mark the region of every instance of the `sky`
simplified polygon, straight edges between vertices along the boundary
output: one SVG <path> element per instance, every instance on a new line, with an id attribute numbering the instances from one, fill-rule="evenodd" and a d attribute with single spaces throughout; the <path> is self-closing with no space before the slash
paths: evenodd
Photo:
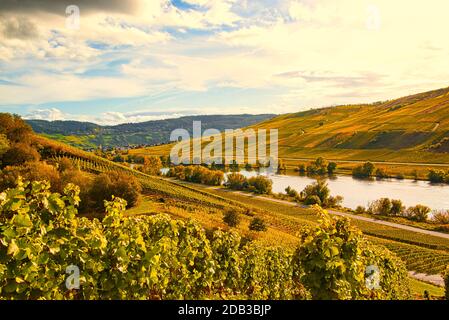
<path id="1" fill-rule="evenodd" d="M 26 118 L 53 120 L 78 120 L 106 124 L 136 122 L 197 114 L 286 113 L 333 105 L 381 101 L 449 86 L 449 44 L 447 40 L 449 4 L 447 0 L 408 1 L 402 0 L 112 0 L 0 0 L 0 112 L 16 113 Z"/>

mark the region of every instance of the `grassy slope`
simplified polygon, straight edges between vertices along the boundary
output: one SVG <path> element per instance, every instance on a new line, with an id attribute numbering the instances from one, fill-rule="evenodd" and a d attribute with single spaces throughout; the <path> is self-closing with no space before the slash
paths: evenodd
<path id="1" fill-rule="evenodd" d="M 279 154 L 289 167 L 294 167 L 308 159 L 314 159 L 321 156 L 327 159 L 344 161 L 351 160 L 364 161 L 368 160 L 382 162 L 387 161 L 394 162 L 444 164 L 449 165 L 449 139 L 445 139 L 449 134 L 449 88 L 423 93 L 386 102 L 367 105 L 351 105 L 317 109 L 291 114 L 285 114 L 249 127 L 252 128 L 279 129 Z M 420 176 L 424 177 L 430 167 L 393 164 L 383 166 L 389 169 L 392 174 L 403 173 L 410 175 L 413 170 L 417 169 Z M 159 155 L 168 155 L 172 145 L 164 145 L 151 148 L 132 151 L 136 154 Z M 351 172 L 352 167 L 357 164 L 345 163 L 340 165 L 343 173 Z"/>
<path id="2" fill-rule="evenodd" d="M 283 115 L 256 125 L 254 128 L 279 128 L 279 150 L 281 157 L 294 158 L 323 156 L 330 159 L 349 160 L 367 160 L 409 162 L 449 163 L 449 154 L 429 152 L 428 147 L 436 144 L 448 135 L 449 121 L 449 88 L 406 97 L 387 102 L 369 105 L 355 105 L 326 108 L 291 114 Z M 437 151 L 446 151 L 444 141 Z"/>

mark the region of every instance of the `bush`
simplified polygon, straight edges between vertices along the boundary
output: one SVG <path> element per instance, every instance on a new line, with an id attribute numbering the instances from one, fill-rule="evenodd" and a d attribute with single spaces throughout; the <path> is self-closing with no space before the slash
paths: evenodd
<path id="1" fill-rule="evenodd" d="M 233 227 L 237 227 L 240 222 L 240 217 L 238 212 L 234 209 L 228 209 L 230 210 L 226 211 L 223 217 L 223 222 L 227 224 L 228 226 Z"/>
<path id="2" fill-rule="evenodd" d="M 322 204 L 321 200 L 320 199 L 317 195 L 308 195 L 304 200 L 304 204 L 307 205 L 317 205 L 321 206 Z"/>
<path id="3" fill-rule="evenodd" d="M 363 206 L 357 206 L 356 210 L 355 208 L 355 213 L 358 214 L 362 214 L 366 212 L 366 208 Z"/>
<path id="4" fill-rule="evenodd" d="M 321 175 L 323 175 L 329 172 L 329 168 L 332 170 L 334 164 L 336 169 L 336 164 L 334 163 L 332 164 L 330 168 L 329 165 L 324 158 L 320 157 L 321 158 L 317 158 L 314 162 L 312 162 L 307 166 L 306 170 L 308 174 Z"/>
<path id="5" fill-rule="evenodd" d="M 160 172 L 162 168 L 162 162 L 160 158 L 158 157 L 153 156 L 149 157 L 144 157 L 144 163 L 142 169 L 143 172 L 150 175 L 160 175 Z"/>
<path id="6" fill-rule="evenodd" d="M 202 166 L 178 166 L 170 168 L 170 169 L 167 175 L 173 177 L 183 180 L 191 182 L 218 186 L 222 184 L 224 180 L 224 173 L 219 170 L 211 170 Z"/>
<path id="7" fill-rule="evenodd" d="M 378 168 L 377 170 L 376 168 L 375 174 L 376 178 L 380 179 L 384 179 L 389 177 L 389 176 L 384 169 Z"/>
<path id="8" fill-rule="evenodd" d="M 329 207 L 337 207 L 341 206 L 341 205 L 343 201 L 343 197 L 338 195 L 336 196 L 329 196 L 326 206 Z"/>
<path id="9" fill-rule="evenodd" d="M 60 174 L 54 166 L 50 165 L 45 162 L 28 162 L 24 164 L 19 166 L 9 166 L 3 169 L 0 181 L 0 190 L 2 191 L 8 188 L 14 187 L 19 176 L 22 176 L 24 179 L 32 181 L 38 181 L 45 180 L 51 183 L 51 187 L 53 192 L 57 192 L 61 193 L 63 190 Z"/>
<path id="10" fill-rule="evenodd" d="M 248 190 L 259 194 L 271 194 L 272 192 L 272 181 L 266 177 L 262 176 L 258 176 L 252 177 L 248 179 Z"/>
<path id="11" fill-rule="evenodd" d="M 396 200 L 392 199 L 391 202 L 391 206 L 390 215 L 397 216 L 402 215 L 405 209 L 406 208 L 402 205 L 402 201 L 400 200 Z"/>
<path id="12" fill-rule="evenodd" d="M 36 149 L 30 145 L 25 143 L 15 143 L 3 154 L 2 159 L 2 166 L 12 166 L 21 165 L 27 162 L 33 162 L 39 160 L 40 156 Z"/>
<path id="13" fill-rule="evenodd" d="M 410 219 L 419 222 L 424 222 L 428 220 L 428 217 L 431 211 L 429 207 L 422 205 L 419 204 L 413 207 L 409 207 L 405 213 L 405 216 Z"/>
<path id="14" fill-rule="evenodd" d="M 93 181 L 91 191 L 90 189 L 89 197 L 92 202 L 94 208 L 100 210 L 104 209 L 104 201 L 112 199 L 112 196 L 120 197 L 126 201 L 129 207 L 137 205 L 140 199 L 140 194 L 142 189 L 140 184 L 135 177 L 121 172 L 113 172 L 103 173 L 95 177 Z"/>
<path id="15" fill-rule="evenodd" d="M 289 186 L 285 189 L 286 194 L 291 197 L 295 198 L 299 198 L 300 196 L 298 192 L 294 189 Z"/>
<path id="16" fill-rule="evenodd" d="M 449 300 L 449 265 L 445 270 L 443 274 L 445 290 L 445 299 L 448 300 Z"/>
<path id="17" fill-rule="evenodd" d="M 335 218 L 330 216 L 319 208 L 321 218 L 319 227 L 305 228 L 300 234 L 301 242 L 294 254 L 293 261 L 296 270 L 301 270 L 297 275 L 298 279 L 310 292 L 313 299 L 327 300 L 342 299 L 407 299 L 410 294 L 408 286 L 408 273 L 402 261 L 397 258 L 384 248 L 374 246 L 365 239 L 360 231 L 350 225 L 349 219 Z M 376 270 L 380 272 L 370 275 L 366 273 Z"/>
<path id="18" fill-rule="evenodd" d="M 354 177 L 359 178 L 368 178 L 374 175 L 375 167 L 371 162 L 367 162 L 362 165 L 358 166 L 357 166 L 353 169 L 352 174 Z"/>
<path id="19" fill-rule="evenodd" d="M 433 183 L 442 183 L 447 182 L 449 181 L 448 176 L 448 175 L 446 172 L 439 170 L 440 171 L 430 170 L 428 174 L 428 180 Z"/>
<path id="20" fill-rule="evenodd" d="M 335 197 L 330 197 L 330 190 L 327 184 L 324 180 L 318 180 L 317 182 L 307 186 L 304 189 L 301 193 L 301 196 L 304 200 L 304 204 L 317 204 L 321 205 L 325 207 L 334 205 L 338 205 L 338 203 L 342 201 L 343 198 L 339 196 Z M 318 197 L 319 201 L 316 201 Z"/>
<path id="21" fill-rule="evenodd" d="M 327 170 L 328 174 L 333 175 L 331 174 L 335 174 L 334 173 L 337 168 L 337 164 L 334 162 L 329 162 L 329 164 L 327 166 Z"/>
<path id="22" fill-rule="evenodd" d="M 387 216 L 391 214 L 391 210 L 392 206 L 391 200 L 388 198 L 381 198 L 370 203 L 369 207 L 368 212 L 375 215 L 380 215 Z"/>
<path id="23" fill-rule="evenodd" d="M 434 211 L 432 215 L 432 222 L 438 224 L 449 224 L 449 211 Z"/>
<path id="24" fill-rule="evenodd" d="M 261 218 L 258 217 L 254 217 L 251 221 L 249 226 L 249 230 L 260 232 L 268 230 L 267 229 L 267 227 L 265 221 Z"/>

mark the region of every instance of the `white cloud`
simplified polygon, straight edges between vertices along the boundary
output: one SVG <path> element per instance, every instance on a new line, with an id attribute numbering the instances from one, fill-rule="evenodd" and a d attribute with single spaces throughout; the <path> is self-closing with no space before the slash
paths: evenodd
<path id="1" fill-rule="evenodd" d="M 129 10 L 81 13 L 81 27 L 78 31 L 65 29 L 65 17 L 54 13 L 20 14 L 8 25 L 10 37 L 0 37 L 0 62 L 8 79 L 21 86 L 0 86 L 1 104 L 36 104 L 53 101 L 75 101 L 91 99 L 148 95 L 171 88 L 175 90 L 205 92 L 223 87 L 272 89 L 281 88 L 283 93 L 276 97 L 281 111 L 294 111 L 300 107 L 305 106 L 377 100 L 447 86 L 449 44 L 446 40 L 449 21 L 446 17 L 449 4 L 446 0 L 429 0 L 425 4 L 403 0 L 320 0 L 263 1 L 258 2 L 227 0 L 184 0 L 202 10 L 180 10 L 165 0 L 135 0 Z M 115 73 L 107 74 L 113 68 L 106 65 L 115 59 L 127 60 Z M 102 67 L 107 71 L 90 78 L 81 74 Z M 229 109 L 242 108 L 258 111 L 260 106 L 229 105 Z M 23 32 L 22 25 L 35 25 L 32 33 Z M 123 116 L 119 114 L 107 114 L 111 122 Z M 92 40 L 106 47 L 101 49 L 90 45 Z M 169 32 L 170 27 L 178 30 L 181 36 Z M 278 3 L 273 8 L 265 3 Z"/>

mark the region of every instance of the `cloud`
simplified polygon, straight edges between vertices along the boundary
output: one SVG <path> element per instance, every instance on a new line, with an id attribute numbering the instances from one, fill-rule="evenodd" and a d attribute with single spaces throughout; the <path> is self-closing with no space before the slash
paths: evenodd
<path id="1" fill-rule="evenodd" d="M 0 26 L 0 30 L 4 37 L 12 39 L 13 38 L 22 39 L 26 39 L 35 38 L 38 34 L 37 30 L 36 25 L 26 18 L 22 17 L 13 17 L 9 18 L 5 17 L 1 17 Z"/>
<path id="2" fill-rule="evenodd" d="M 62 111 L 56 108 L 53 108 L 49 109 L 37 109 L 35 110 L 31 113 L 25 115 L 24 118 L 27 119 L 46 120 L 50 121 L 61 120 L 66 120 L 65 116 Z"/>
<path id="3" fill-rule="evenodd" d="M 449 42 L 445 41 L 449 23 L 446 15 L 449 5 L 446 0 L 429 0 L 424 7 L 420 2 L 379 0 L 263 0 L 259 1 L 211 0 L 183 0 L 184 5 L 175 6 L 168 0 L 101 1 L 21 1 L 3 0 L 0 4 L 0 66 L 4 80 L 18 85 L 9 85 L 0 81 L 1 105 L 60 103 L 96 99 L 145 97 L 168 91 L 173 94 L 158 103 L 158 107 L 173 111 L 171 103 L 176 102 L 179 109 L 201 106 L 210 112 L 243 109 L 257 113 L 263 108 L 284 112 L 295 111 L 300 108 L 354 102 L 369 102 L 447 86 Z M 81 10 L 80 30 L 66 28 L 65 8 L 66 4 L 78 4 Z M 146 106 L 132 104 L 105 116 L 112 122 L 133 119 L 129 112 Z M 266 93 L 264 101 L 249 96 L 249 92 Z M 233 88 L 232 95 L 225 95 L 227 88 Z M 181 100 L 187 91 L 189 99 Z M 159 115 L 139 115 L 143 117 L 155 117 Z M 113 61 L 124 61 L 117 65 Z"/>
<path id="4" fill-rule="evenodd" d="M 83 114 L 74 114 L 66 113 L 57 108 L 48 108 L 46 109 L 35 109 L 23 116 L 25 119 L 29 119 L 53 121 L 60 120 L 87 121 L 102 125 L 114 125 L 126 123 L 136 123 L 155 120 L 159 120 L 182 117 L 183 116 L 197 114 L 202 114 L 200 112 L 193 110 L 186 112 L 178 112 L 146 111 L 124 112 L 126 113 L 118 112 L 105 112 L 98 116 L 91 116 Z"/>

